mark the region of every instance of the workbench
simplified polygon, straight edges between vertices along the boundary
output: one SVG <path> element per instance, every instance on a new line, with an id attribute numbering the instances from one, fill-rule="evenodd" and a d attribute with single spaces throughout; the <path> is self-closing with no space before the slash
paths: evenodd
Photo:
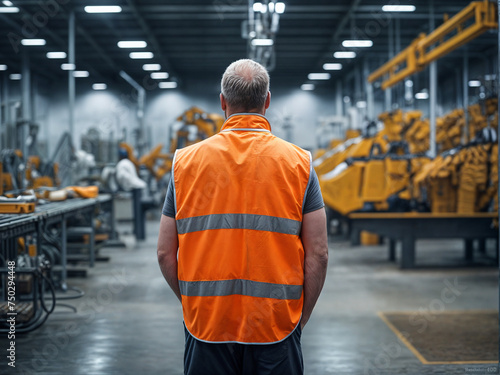
<path id="1" fill-rule="evenodd" d="M 349 215 L 351 232 L 351 244 L 359 243 L 360 231 L 366 231 L 389 238 L 389 260 L 395 261 L 396 246 L 397 240 L 402 243 L 401 261 L 400 266 L 404 269 L 415 268 L 415 243 L 417 239 L 446 239 L 457 238 L 464 239 L 465 247 L 465 258 L 470 262 L 473 258 L 473 240 L 479 240 L 484 247 L 484 241 L 489 238 L 498 239 L 498 228 L 493 227 L 493 219 L 498 218 L 498 213 L 476 213 L 470 214 L 448 213 L 428 213 L 410 212 L 406 213 L 353 213 Z M 497 262 L 498 260 L 498 248 L 497 250 Z"/>
<path id="2" fill-rule="evenodd" d="M 70 199 L 60 202 L 52 202 L 39 205 L 35 208 L 35 212 L 27 214 L 0 214 L 0 254 L 7 259 L 15 259 L 17 252 L 17 238 L 23 236 L 36 235 L 36 239 L 37 249 L 41 249 L 42 237 L 42 233 L 46 225 L 55 225 L 59 224 L 61 227 L 61 284 L 64 291 L 66 289 L 67 271 L 67 236 L 68 232 L 67 223 L 68 218 L 77 215 L 82 215 L 87 220 L 85 220 L 90 237 L 89 250 L 89 265 L 93 268 L 95 261 L 95 243 L 94 238 L 95 234 L 94 221 L 95 213 L 100 209 L 105 208 L 111 212 L 111 237 L 113 238 L 115 231 L 113 209 L 113 197 L 110 195 L 99 195 L 98 197 L 89 199 Z"/>

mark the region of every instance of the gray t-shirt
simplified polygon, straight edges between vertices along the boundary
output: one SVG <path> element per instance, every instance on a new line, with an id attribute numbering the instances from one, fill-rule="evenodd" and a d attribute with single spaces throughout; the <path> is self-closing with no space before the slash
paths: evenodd
<path id="1" fill-rule="evenodd" d="M 304 204 L 303 209 L 303 214 L 315 211 L 324 207 L 324 204 L 317 175 L 314 169 L 312 169 L 306 191 L 306 195 Z M 170 179 L 162 213 L 167 216 L 175 218 L 174 192 L 173 179 Z"/>

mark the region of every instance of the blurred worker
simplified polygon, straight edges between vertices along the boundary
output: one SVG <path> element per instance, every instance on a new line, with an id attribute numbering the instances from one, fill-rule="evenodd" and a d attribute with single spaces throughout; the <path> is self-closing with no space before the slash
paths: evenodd
<path id="1" fill-rule="evenodd" d="M 137 172 L 136 168 L 132 161 L 128 159 L 128 154 L 126 150 L 120 147 L 119 152 L 119 157 L 120 161 L 117 163 L 115 175 L 116 175 L 116 180 L 120 188 L 125 191 L 130 191 L 136 189 L 143 189 L 147 186 L 146 182 L 139 178 Z"/>
<path id="2" fill-rule="evenodd" d="M 300 339 L 302 330 L 310 317 L 325 280 L 328 258 L 325 211 L 317 177 L 311 166 L 310 153 L 271 134 L 271 127 L 264 115 L 270 104 L 269 77 L 264 67 L 250 60 L 239 60 L 229 66 L 222 77 L 220 101 L 226 120 L 220 133 L 197 144 L 176 151 L 169 190 L 164 205 L 158 244 L 158 260 L 164 277 L 182 304 L 185 328 L 184 372 L 189 375 L 280 374 L 303 374 L 303 363 Z"/>

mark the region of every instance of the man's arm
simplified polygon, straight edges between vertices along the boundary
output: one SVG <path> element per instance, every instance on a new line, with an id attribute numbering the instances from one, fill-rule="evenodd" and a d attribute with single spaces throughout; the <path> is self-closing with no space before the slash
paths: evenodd
<path id="1" fill-rule="evenodd" d="M 314 307 L 323 287 L 325 281 L 328 264 L 328 242 L 327 237 L 326 214 L 324 208 L 305 214 L 303 218 L 301 237 L 304 248 L 305 254 L 304 285 L 304 301 L 301 324 L 301 329 L 305 326 L 310 317 Z"/>
<path id="2" fill-rule="evenodd" d="M 178 245 L 178 239 L 177 235 L 176 222 L 174 218 L 162 214 L 161 220 L 159 237 L 158 239 L 157 252 L 158 260 L 161 271 L 165 279 L 176 296 L 181 302 L 181 295 L 178 280 L 178 263 L 177 259 Z"/>

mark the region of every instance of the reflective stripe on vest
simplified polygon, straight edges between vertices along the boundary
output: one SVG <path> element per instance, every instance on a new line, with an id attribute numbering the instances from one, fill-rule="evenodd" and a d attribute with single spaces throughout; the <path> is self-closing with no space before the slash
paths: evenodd
<path id="1" fill-rule="evenodd" d="M 185 325 L 189 332 L 199 340 L 213 343 L 230 342 L 261 344 L 271 344 L 285 339 L 299 325 L 303 304 L 304 251 L 300 237 L 303 204 L 311 170 L 311 158 L 309 153 L 272 135 L 268 121 L 261 115 L 233 115 L 225 123 L 220 133 L 204 141 L 177 151 L 172 169 L 176 206 L 176 222 L 179 242 L 178 273 Z"/>

